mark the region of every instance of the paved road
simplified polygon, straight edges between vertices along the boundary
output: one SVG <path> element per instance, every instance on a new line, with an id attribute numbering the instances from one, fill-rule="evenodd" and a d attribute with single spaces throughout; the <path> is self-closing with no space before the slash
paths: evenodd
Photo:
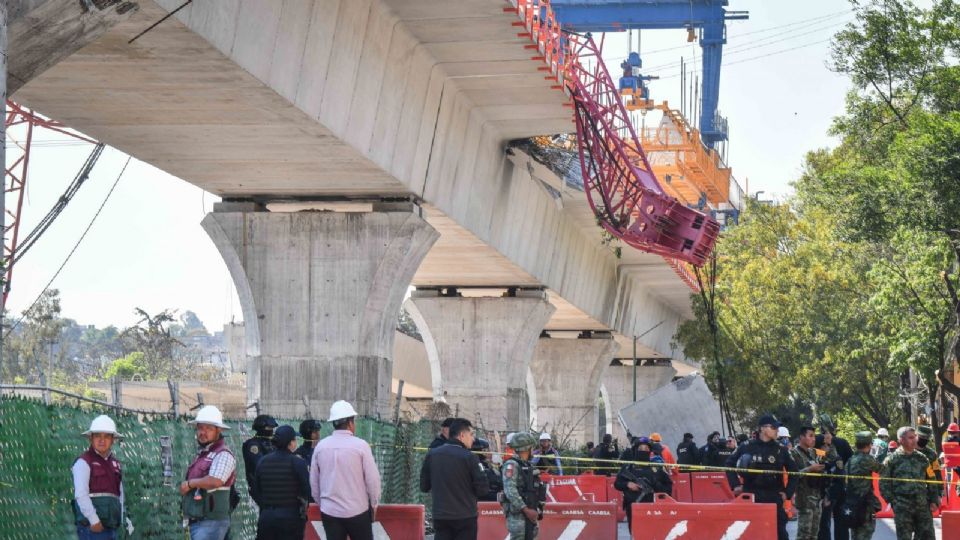
<path id="1" fill-rule="evenodd" d="M 878 524 L 872 540 L 896 540 L 896 536 L 894 526 L 893 519 L 882 519 Z M 630 536 L 625 522 L 619 525 L 618 540 L 630 540 Z M 795 538 L 796 532 L 796 522 L 789 522 L 788 529 L 791 539 Z M 937 540 L 941 540 L 940 520 L 935 518 L 936 536 Z"/>

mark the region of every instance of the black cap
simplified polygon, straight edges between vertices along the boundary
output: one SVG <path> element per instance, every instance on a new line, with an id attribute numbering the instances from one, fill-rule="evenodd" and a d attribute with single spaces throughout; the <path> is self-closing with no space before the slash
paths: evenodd
<path id="1" fill-rule="evenodd" d="M 490 448 L 489 442 L 487 440 L 480 438 L 476 438 L 471 446 L 471 450 L 476 451 L 486 450 Z"/>
<path id="2" fill-rule="evenodd" d="M 759 418 L 757 425 L 760 426 L 767 425 L 771 425 L 775 427 L 780 427 L 780 424 L 776 417 L 770 414 L 765 414 Z"/>
<path id="3" fill-rule="evenodd" d="M 271 415 L 261 414 L 256 417 L 253 422 L 252 427 L 254 430 L 259 432 L 277 427 L 277 422 Z"/>
<path id="4" fill-rule="evenodd" d="M 284 425 L 277 428 L 274 432 L 272 440 L 273 443 L 276 448 L 286 448 L 292 440 L 293 441 L 296 437 L 296 433 L 293 427 L 288 425 Z"/>
<path id="5" fill-rule="evenodd" d="M 683 434 L 683 439 L 686 440 L 692 440 L 694 439 L 694 435 L 688 432 Z"/>
<path id="6" fill-rule="evenodd" d="M 314 431 L 321 431 L 321 421 L 313 419 L 309 419 L 301 422 L 299 428 L 300 435 L 305 439 L 310 439 Z"/>

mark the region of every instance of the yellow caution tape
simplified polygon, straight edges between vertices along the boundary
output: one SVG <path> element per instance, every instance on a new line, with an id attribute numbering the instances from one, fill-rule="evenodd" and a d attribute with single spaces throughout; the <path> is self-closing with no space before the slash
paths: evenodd
<path id="1" fill-rule="evenodd" d="M 667 468 L 681 468 L 688 472 L 733 472 L 739 474 L 766 474 L 785 475 L 803 477 L 873 480 L 874 476 L 837 474 L 828 473 L 775 471 L 757 469 L 700 465 L 686 465 L 671 463 L 631 461 L 616 459 L 597 459 L 562 455 L 557 457 L 562 461 L 575 461 L 597 463 L 608 463 L 620 465 L 630 464 L 645 466 L 659 466 Z M 931 484 L 944 484 L 944 481 L 921 479 L 899 478 L 885 478 L 881 476 L 879 480 Z M 590 467 L 595 470 L 619 470 L 619 467 Z M 494 456 L 497 452 L 484 452 L 474 451 L 473 453 Z M 418 447 L 412 447 L 417 451 L 428 451 L 430 448 Z"/>

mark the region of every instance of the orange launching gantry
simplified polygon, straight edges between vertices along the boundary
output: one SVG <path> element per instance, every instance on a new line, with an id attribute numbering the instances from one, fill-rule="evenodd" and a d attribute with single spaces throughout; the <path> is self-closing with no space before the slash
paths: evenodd
<path id="1" fill-rule="evenodd" d="M 670 108 L 666 100 L 657 106 L 653 101 L 634 94 L 629 88 L 622 92 L 627 110 L 644 112 L 655 109 L 663 111 L 663 118 L 657 127 L 645 128 L 640 131 L 641 144 L 647 155 L 647 159 L 665 191 L 692 207 L 719 209 L 730 202 L 731 169 L 724 164 L 716 150 L 706 147 L 702 142 L 699 130 L 691 126 L 678 110 Z"/>

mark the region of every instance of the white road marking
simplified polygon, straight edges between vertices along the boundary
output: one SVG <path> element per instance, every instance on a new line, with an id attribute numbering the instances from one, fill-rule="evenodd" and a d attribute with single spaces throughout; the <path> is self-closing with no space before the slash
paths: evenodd
<path id="1" fill-rule="evenodd" d="M 576 540 L 587 525 L 586 521 L 580 520 L 571 520 L 568 524 L 557 540 Z"/>
<path id="2" fill-rule="evenodd" d="M 687 520 L 682 520 L 675 524 L 669 532 L 665 538 L 665 540 L 675 540 L 680 537 L 686 534 L 687 530 Z"/>
<path id="3" fill-rule="evenodd" d="M 721 540 L 739 540 L 749 526 L 751 521 L 736 521 L 730 525 L 727 530 L 721 538 Z"/>

